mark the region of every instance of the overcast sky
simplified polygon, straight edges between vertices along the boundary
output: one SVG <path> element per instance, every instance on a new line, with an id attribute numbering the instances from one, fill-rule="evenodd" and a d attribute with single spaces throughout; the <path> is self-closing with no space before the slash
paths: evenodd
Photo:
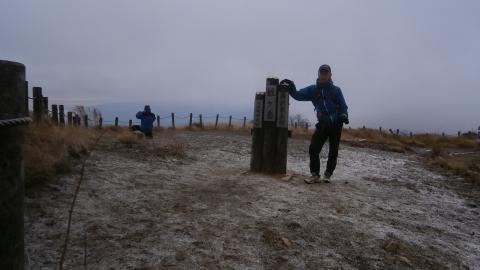
<path id="1" fill-rule="evenodd" d="M 253 99 L 256 91 L 264 91 L 266 76 L 293 79 L 299 89 L 315 82 L 318 66 L 326 62 L 332 66 L 334 83 L 341 87 L 347 102 L 352 126 L 390 127 L 404 130 L 449 132 L 476 129 L 480 122 L 480 1 L 400 0 L 378 1 L 280 1 L 225 1 L 179 1 L 124 1 L 116 0 L 48 1 L 0 0 L 0 58 L 24 63 L 27 67 L 27 78 L 32 86 L 42 86 L 53 103 L 93 105 L 130 102 L 156 104 L 156 111 L 166 113 L 162 108 L 178 107 L 187 112 L 189 107 L 201 110 L 228 113 L 227 109 L 253 114 Z M 312 103 L 291 101 L 290 112 L 303 114 L 314 121 Z"/>

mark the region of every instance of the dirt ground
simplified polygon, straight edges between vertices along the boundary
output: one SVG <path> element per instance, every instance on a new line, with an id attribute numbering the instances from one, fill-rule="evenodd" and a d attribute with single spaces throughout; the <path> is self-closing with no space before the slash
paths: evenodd
<path id="1" fill-rule="evenodd" d="M 305 185 L 302 179 L 308 175 L 308 141 L 296 139 L 289 140 L 288 170 L 292 177 L 288 179 L 248 173 L 251 137 L 222 131 L 167 131 L 156 134 L 155 141 L 129 147 L 107 136 L 102 141 L 87 163 L 85 178 L 78 195 L 65 265 L 65 269 L 84 269 L 85 260 L 88 269 L 480 269 L 480 201 L 479 188 L 468 183 L 463 179 L 432 171 L 414 154 L 403 154 L 341 145 L 337 169 L 331 184 Z M 72 174 L 30 191 L 26 199 L 26 245 L 31 269 L 50 269 L 57 268 L 67 223 L 68 212 L 78 175 Z M 170 154 L 162 149 L 179 142 L 184 145 L 185 155 Z M 324 169 L 326 152 L 324 148 L 322 162 Z"/>

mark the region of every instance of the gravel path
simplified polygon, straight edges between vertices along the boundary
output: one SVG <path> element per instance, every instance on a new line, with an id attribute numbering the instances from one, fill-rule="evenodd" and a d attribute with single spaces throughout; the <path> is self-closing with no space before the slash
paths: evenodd
<path id="1" fill-rule="evenodd" d="M 189 132 L 185 131 L 166 131 L 156 135 L 155 141 L 130 148 L 106 136 L 89 160 L 73 217 L 71 236 L 65 264 L 66 269 L 84 269 L 85 248 L 87 269 L 480 269 L 480 201 L 463 196 L 456 189 L 466 192 L 472 188 L 460 178 L 448 177 L 430 170 L 415 156 L 341 145 L 337 169 L 331 184 L 305 185 L 302 180 L 308 173 L 308 141 L 293 139 L 289 142 L 288 170 L 292 176 L 288 179 L 248 173 L 251 137 L 220 131 Z M 68 210 L 78 175 L 66 176 L 29 192 L 26 199 L 26 244 L 32 269 L 52 269 L 57 267 L 65 232 Z M 186 156 L 165 154 L 164 148 L 179 142 L 184 145 Z M 324 169 L 326 152 L 324 148 L 322 163 Z"/>

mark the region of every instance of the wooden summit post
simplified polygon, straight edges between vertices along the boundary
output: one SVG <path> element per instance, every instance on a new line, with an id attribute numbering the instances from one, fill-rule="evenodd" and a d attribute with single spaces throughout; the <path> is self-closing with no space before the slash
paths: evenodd
<path id="1" fill-rule="evenodd" d="M 254 121 L 252 131 L 252 153 L 250 167 L 252 171 L 273 174 L 286 174 L 287 157 L 288 123 L 289 91 L 286 85 L 279 85 L 279 80 L 276 78 L 267 78 L 266 83 L 266 93 L 257 93 L 255 97 L 254 116 Z"/>
<path id="2" fill-rule="evenodd" d="M 0 218 L 0 269 L 24 269 L 24 162 L 23 157 L 24 129 L 24 124 L 28 123 L 25 118 L 25 66 L 20 63 L 0 60 L 0 139 L 0 207 L 1 211 Z M 41 105 L 37 109 L 36 119 L 41 120 Z M 33 92 L 41 97 L 41 89 L 40 92 Z"/>
<path id="3" fill-rule="evenodd" d="M 280 85 L 277 92 L 277 117 L 276 126 L 277 130 L 276 147 L 276 151 L 274 167 L 274 172 L 277 174 L 286 174 L 287 164 L 287 149 L 288 135 L 289 103 L 289 88 L 285 85 Z M 306 128 L 308 129 L 308 122 Z"/>
<path id="4" fill-rule="evenodd" d="M 262 164 L 263 142 L 264 138 L 263 137 L 263 118 L 265 94 L 264 92 L 258 92 L 255 97 L 254 110 L 254 118 L 252 132 L 251 130 L 252 136 L 252 145 L 250 165 L 250 170 L 254 172 L 262 172 Z"/>
<path id="5" fill-rule="evenodd" d="M 276 142 L 277 137 L 276 120 L 277 113 L 276 109 L 277 101 L 277 93 L 279 81 L 277 78 L 267 78 L 266 83 L 266 90 L 264 106 L 263 125 L 263 133 L 264 137 L 262 155 L 262 163 L 261 167 L 263 173 L 275 173 Z"/>

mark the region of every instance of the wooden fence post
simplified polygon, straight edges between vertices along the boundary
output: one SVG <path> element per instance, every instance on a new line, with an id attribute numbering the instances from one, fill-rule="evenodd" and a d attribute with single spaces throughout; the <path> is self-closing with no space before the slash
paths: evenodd
<path id="1" fill-rule="evenodd" d="M 382 133 L 382 127 L 380 125 L 379 129 L 379 132 Z"/>
<path id="2" fill-rule="evenodd" d="M 0 269 L 24 269 L 24 165 L 23 158 L 24 129 L 21 125 L 25 122 L 20 122 L 14 125 L 7 123 L 0 125 L 0 207 L 1 211 L 0 218 Z M 0 60 L 0 107 L 1 109 L 0 120 L 5 120 L 25 117 L 25 66 L 19 63 Z M 41 120 L 41 109 L 39 115 L 37 106 L 37 120 Z M 35 94 L 41 97 L 41 90 Z"/>
<path id="3" fill-rule="evenodd" d="M 478 126 L 477 135 L 477 143 L 480 144 L 480 126 Z"/>
<path id="4" fill-rule="evenodd" d="M 84 124 L 85 128 L 88 128 L 88 115 L 84 115 Z"/>
<path id="5" fill-rule="evenodd" d="M 216 129 L 218 125 L 219 115 L 218 113 L 216 116 L 215 126 L 215 130 Z"/>
<path id="6" fill-rule="evenodd" d="M 103 124 L 103 119 L 101 116 L 99 119 L 99 124 L 98 122 L 99 126 L 98 124 L 99 129 L 101 129 Z"/>
<path id="7" fill-rule="evenodd" d="M 229 122 L 228 127 L 231 127 L 232 125 L 232 115 L 230 115 L 229 118 Z"/>
<path id="8" fill-rule="evenodd" d="M 48 97 L 42 97 L 43 107 L 43 113 L 45 116 L 45 118 L 48 118 L 49 116 L 49 101 Z"/>
<path id="9" fill-rule="evenodd" d="M 171 121 L 171 126 L 174 130 L 175 126 L 175 117 L 173 111 L 171 114 L 171 119 L 172 123 Z"/>
<path id="10" fill-rule="evenodd" d="M 69 127 L 72 127 L 73 123 L 73 117 L 72 112 L 68 111 L 70 112 L 67 112 L 67 123 Z"/>
<path id="11" fill-rule="evenodd" d="M 52 104 L 51 108 L 52 114 L 51 119 L 54 124 L 58 124 L 58 106 L 56 104 Z"/>
<path id="12" fill-rule="evenodd" d="M 199 114 L 199 116 L 200 128 L 204 129 L 203 128 L 203 125 L 202 114 Z"/>
<path id="13" fill-rule="evenodd" d="M 59 122 L 61 126 L 65 126 L 65 120 L 64 109 L 64 105 L 59 105 Z"/>
<path id="14" fill-rule="evenodd" d="M 398 137 L 399 133 L 399 129 L 396 129 L 396 134 Z"/>
<path id="15" fill-rule="evenodd" d="M 263 145 L 262 162 L 262 171 L 266 173 L 275 173 L 275 169 L 277 137 L 276 121 L 277 117 L 277 95 L 279 80 L 276 78 L 266 78 L 266 88 L 264 112 L 263 123 L 264 141 Z"/>
<path id="16" fill-rule="evenodd" d="M 189 118 L 189 128 L 192 128 L 192 125 L 193 115 L 194 114 L 190 113 Z"/>
<path id="17" fill-rule="evenodd" d="M 263 123 L 263 117 L 264 107 L 265 93 L 257 92 L 255 96 L 254 111 L 254 118 L 252 132 L 252 144 L 250 166 L 250 170 L 254 172 L 262 172 L 262 163 L 263 143 L 264 141 L 262 125 Z M 218 114 L 217 117 L 218 120 Z"/>
<path id="18" fill-rule="evenodd" d="M 33 110 L 34 120 L 39 122 L 40 121 L 42 120 L 44 112 L 43 105 L 42 87 L 34 87 L 32 88 L 33 104 Z"/>
<path id="19" fill-rule="evenodd" d="M 128 126 L 129 124 L 129 129 L 133 128 L 132 127 L 132 121 L 130 118 L 129 122 Z"/>
<path id="20" fill-rule="evenodd" d="M 246 127 L 246 118 L 244 115 L 243 124 L 243 129 L 247 128 Z"/>
<path id="21" fill-rule="evenodd" d="M 156 122 L 157 120 L 157 128 L 160 128 L 160 115 L 157 115 Z"/>
<path id="22" fill-rule="evenodd" d="M 458 138 L 459 137 L 461 136 L 461 132 L 459 130 L 457 133 Z"/>
<path id="23" fill-rule="evenodd" d="M 115 117 L 115 121 L 114 122 L 115 128 L 118 128 L 118 121 L 119 121 L 118 117 Z"/>

